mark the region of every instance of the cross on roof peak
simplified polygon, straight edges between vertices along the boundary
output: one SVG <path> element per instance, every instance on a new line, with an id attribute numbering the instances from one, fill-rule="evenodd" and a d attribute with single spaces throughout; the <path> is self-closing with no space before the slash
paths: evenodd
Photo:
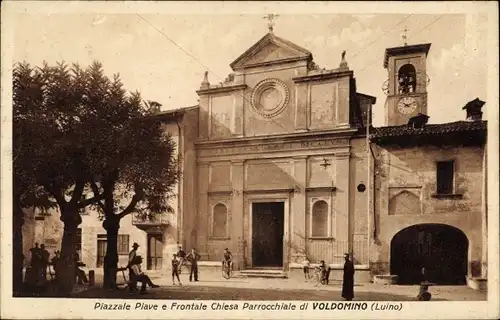
<path id="1" fill-rule="evenodd" d="M 273 28 L 275 23 L 274 20 L 277 16 L 278 17 L 280 16 L 276 14 L 269 14 L 267 15 L 262 18 L 268 20 L 268 26 L 269 32 L 273 33 Z"/>

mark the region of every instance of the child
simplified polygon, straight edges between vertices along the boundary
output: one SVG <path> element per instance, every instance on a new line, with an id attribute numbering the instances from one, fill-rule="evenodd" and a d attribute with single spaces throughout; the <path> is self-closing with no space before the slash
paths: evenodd
<path id="1" fill-rule="evenodd" d="M 310 269 L 310 263 L 307 257 L 306 256 L 303 262 L 303 269 L 305 280 L 306 282 L 310 277 L 310 273 L 309 275 Z"/>
<path id="2" fill-rule="evenodd" d="M 324 260 L 321 260 L 320 263 L 319 267 L 320 271 L 321 283 L 324 283 L 326 274 L 326 265 Z"/>
<path id="3" fill-rule="evenodd" d="M 182 284 L 180 280 L 178 271 L 179 271 L 180 262 L 177 258 L 177 254 L 173 254 L 173 258 L 171 262 L 172 264 L 172 281 L 174 286 L 175 284 L 175 277 L 176 277 L 179 283 L 179 285 L 183 285 Z"/>

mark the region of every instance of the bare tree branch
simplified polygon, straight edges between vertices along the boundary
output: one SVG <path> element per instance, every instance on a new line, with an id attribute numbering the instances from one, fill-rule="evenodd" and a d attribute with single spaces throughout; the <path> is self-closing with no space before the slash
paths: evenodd
<path id="1" fill-rule="evenodd" d="M 100 194 L 99 191 L 99 189 L 95 181 L 91 181 L 90 184 L 92 191 L 93 192 L 95 196 L 93 198 L 87 199 L 90 201 L 94 201 L 88 204 L 94 204 L 94 203 L 98 204 L 101 209 L 104 210 L 104 205 L 102 201 L 100 201 L 104 198 L 104 194 Z"/>

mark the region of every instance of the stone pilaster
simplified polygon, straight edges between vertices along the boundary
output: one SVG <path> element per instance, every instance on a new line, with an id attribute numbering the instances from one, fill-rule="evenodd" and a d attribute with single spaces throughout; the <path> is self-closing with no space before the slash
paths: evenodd
<path id="1" fill-rule="evenodd" d="M 204 140 L 208 139 L 209 137 L 209 132 L 210 118 L 209 120 L 210 113 L 209 108 L 210 100 L 210 96 L 205 94 L 200 96 L 199 101 L 199 120 L 198 125 L 199 139 Z"/>
<path id="2" fill-rule="evenodd" d="M 207 247 L 208 243 L 209 229 L 208 231 L 209 221 L 210 215 L 212 214 L 209 209 L 208 203 L 209 201 L 208 197 L 209 179 L 209 167 L 208 163 L 199 163 L 198 166 L 198 210 L 195 221 L 193 221 L 196 227 L 192 229 L 194 234 L 194 238 L 195 242 L 198 247 L 198 251 L 202 257 L 202 259 L 206 259 L 208 255 Z"/>
<path id="3" fill-rule="evenodd" d="M 244 94 L 245 94 L 244 90 L 240 90 L 240 91 L 235 92 L 234 97 L 235 98 L 234 113 L 232 121 L 233 121 L 232 135 L 236 137 L 242 137 L 244 134 L 244 103 L 245 105 Z"/>
<path id="4" fill-rule="evenodd" d="M 336 232 L 335 236 L 337 241 L 349 242 L 349 249 L 351 249 L 350 237 L 349 210 L 349 191 L 350 187 L 349 176 L 349 168 L 350 154 L 349 150 L 344 152 L 335 154 L 335 162 L 336 166 L 335 171 L 335 185 L 336 189 L 335 200 L 335 209 L 334 213 L 336 216 Z"/>
<path id="5" fill-rule="evenodd" d="M 347 77 L 338 80 L 338 99 L 340 99 L 336 102 L 337 108 L 337 115 L 336 113 L 337 126 L 340 128 L 344 127 L 345 128 L 349 128 L 349 108 L 343 106 L 349 106 L 350 98 L 350 79 Z"/>
<path id="6" fill-rule="evenodd" d="M 291 226 L 290 230 L 292 230 L 291 239 L 290 262 L 300 262 L 306 257 L 306 238 L 307 234 L 306 229 L 306 220 L 307 200 L 306 196 L 307 176 L 307 157 L 293 157 L 294 169 L 295 191 L 293 195 L 292 204 L 292 208 L 290 215 Z"/>
<path id="7" fill-rule="evenodd" d="M 231 209 L 231 249 L 234 259 L 233 264 L 235 269 L 238 270 L 244 269 L 245 265 L 244 247 L 244 234 L 243 230 L 244 222 L 244 214 L 243 216 L 244 208 L 243 199 L 244 177 L 244 161 L 236 161 L 231 163 L 231 165 L 232 200 Z"/>
<path id="8" fill-rule="evenodd" d="M 307 109 L 309 108 L 308 97 L 308 83 L 296 83 L 296 92 L 295 90 L 296 98 L 295 123 L 295 130 L 300 132 L 307 130 Z"/>

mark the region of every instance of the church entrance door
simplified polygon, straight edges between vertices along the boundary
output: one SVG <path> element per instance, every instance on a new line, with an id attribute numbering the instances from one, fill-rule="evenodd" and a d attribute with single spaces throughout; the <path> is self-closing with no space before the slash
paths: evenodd
<path id="1" fill-rule="evenodd" d="M 447 225 L 437 224 L 420 224 L 403 229 L 394 236 L 391 242 L 391 274 L 398 275 L 400 284 L 418 284 L 422 279 L 422 268 L 425 268 L 425 280 L 438 284 L 464 284 L 467 271 L 468 240 L 464 233 L 460 230 Z"/>
<path id="2" fill-rule="evenodd" d="M 252 204 L 252 261 L 253 267 L 283 267 L 283 247 L 284 225 L 284 202 L 261 202 Z"/>

